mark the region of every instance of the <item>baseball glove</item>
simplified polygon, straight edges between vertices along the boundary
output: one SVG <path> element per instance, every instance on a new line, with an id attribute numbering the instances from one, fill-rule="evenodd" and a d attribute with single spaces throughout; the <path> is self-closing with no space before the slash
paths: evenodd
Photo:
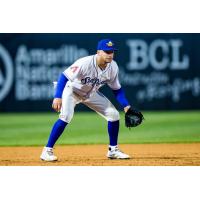
<path id="1" fill-rule="evenodd" d="M 139 125 L 143 122 L 144 118 L 141 112 L 137 110 L 130 108 L 129 109 L 125 114 L 125 123 L 126 127 L 131 128 L 131 127 L 135 127 Z"/>

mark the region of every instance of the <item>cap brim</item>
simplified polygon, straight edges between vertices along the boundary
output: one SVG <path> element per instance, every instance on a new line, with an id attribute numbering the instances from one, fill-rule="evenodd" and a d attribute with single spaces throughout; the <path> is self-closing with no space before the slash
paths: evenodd
<path id="1" fill-rule="evenodd" d="M 102 48 L 104 49 L 99 49 L 97 50 L 110 51 L 118 51 L 118 49 L 114 48 Z"/>

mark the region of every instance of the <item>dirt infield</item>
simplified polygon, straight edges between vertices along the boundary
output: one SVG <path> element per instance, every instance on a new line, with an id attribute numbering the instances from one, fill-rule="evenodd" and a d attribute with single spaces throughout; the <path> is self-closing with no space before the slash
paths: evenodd
<path id="1" fill-rule="evenodd" d="M 107 150 L 107 145 L 76 145 L 56 146 L 55 153 L 59 159 L 57 162 L 50 163 L 41 161 L 39 158 L 42 148 L 43 147 L 0 147 L 0 165 L 3 166 L 200 166 L 200 143 L 195 143 L 191 144 L 134 144 L 128 145 L 126 144 L 120 145 L 121 150 L 125 152 L 131 156 L 131 159 L 127 160 L 113 160 L 107 159 L 105 155 Z"/>

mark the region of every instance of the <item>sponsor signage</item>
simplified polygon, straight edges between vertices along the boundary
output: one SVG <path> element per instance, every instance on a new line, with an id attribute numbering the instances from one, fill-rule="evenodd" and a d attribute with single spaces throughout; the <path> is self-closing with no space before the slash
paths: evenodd
<path id="1" fill-rule="evenodd" d="M 98 41 L 103 38 L 112 38 L 115 42 L 119 50 L 116 52 L 115 59 L 119 66 L 119 78 L 130 102 L 134 106 L 146 110 L 173 110 L 200 109 L 200 58 L 199 54 L 200 50 L 200 34 L 101 34 L 80 34 L 0 34 L 0 112 L 41 111 L 50 111 L 52 98 L 54 93 L 53 82 L 57 80 L 61 72 L 73 63 L 76 59 L 96 53 L 96 46 Z M 103 90 L 104 94 L 119 108 L 113 95 L 110 95 L 110 91 L 106 86 Z M 85 106 L 79 106 L 78 110 L 84 110 Z"/>

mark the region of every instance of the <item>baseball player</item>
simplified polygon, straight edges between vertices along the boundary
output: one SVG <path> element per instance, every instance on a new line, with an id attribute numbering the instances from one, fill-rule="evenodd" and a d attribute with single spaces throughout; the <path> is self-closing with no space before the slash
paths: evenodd
<path id="1" fill-rule="evenodd" d="M 108 124 L 109 146 L 107 154 L 107 157 L 113 159 L 128 159 L 130 156 L 122 152 L 118 147 L 119 120 L 120 118 L 119 113 L 113 105 L 103 94 L 99 92 L 99 88 L 106 84 L 110 87 L 118 101 L 124 109 L 125 113 L 131 114 L 132 110 L 119 83 L 118 76 L 119 69 L 117 63 L 113 59 L 116 49 L 115 45 L 111 39 L 104 39 L 99 41 L 97 47 L 97 54 L 81 58 L 76 61 L 63 72 L 59 78 L 56 88 L 54 99 L 52 105 L 53 109 L 60 113 L 59 118 L 55 123 L 50 134 L 47 145 L 44 147 L 40 158 L 45 161 L 56 161 L 57 157 L 53 153 L 53 147 L 65 128 L 70 122 L 72 120 L 76 104 L 82 103 L 89 107 L 107 120 Z"/>

